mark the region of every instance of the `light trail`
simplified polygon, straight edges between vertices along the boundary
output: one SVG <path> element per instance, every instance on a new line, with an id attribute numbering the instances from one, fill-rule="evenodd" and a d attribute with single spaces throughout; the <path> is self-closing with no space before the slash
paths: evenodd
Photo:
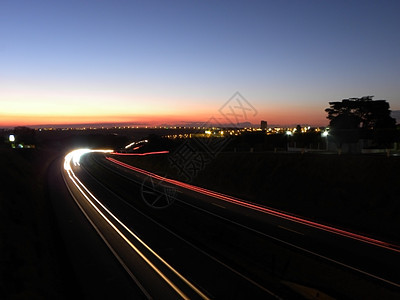
<path id="1" fill-rule="evenodd" d="M 400 253 L 400 246 L 389 243 L 351 232 L 305 219 L 276 210 L 257 204 L 251 203 L 244 200 L 209 190 L 164 177 L 158 175 L 142 169 L 137 168 L 125 163 L 119 161 L 110 157 L 106 157 L 107 160 L 126 168 L 153 178 L 190 190 L 225 201 L 258 211 L 281 218 L 292 221 L 315 228 L 367 243 L 376 246 L 386 248 L 386 249 Z"/>
<path id="2" fill-rule="evenodd" d="M 110 154 L 114 155 L 127 156 L 144 156 L 149 155 L 162 154 L 166 154 L 170 152 L 168 151 L 157 151 L 159 152 L 154 152 L 138 153 L 125 153 L 111 152 Z"/>
<path id="3" fill-rule="evenodd" d="M 101 150 L 79 149 L 66 154 L 64 162 L 64 168 L 72 182 L 89 203 L 98 213 L 125 241 L 160 277 L 180 295 L 184 299 L 191 299 L 183 293 L 170 279 L 151 262 L 149 258 L 144 255 L 116 226 L 95 204 L 90 198 L 92 198 L 96 202 L 131 235 L 157 258 L 162 263 L 176 275 L 195 292 L 203 299 L 207 299 L 209 298 L 198 289 L 187 279 L 172 267 L 142 240 L 134 233 L 121 221 L 106 208 L 87 188 L 76 176 L 72 169 L 71 162 L 75 166 L 79 166 L 80 158 L 85 154 L 93 152 L 111 153 L 113 150 Z"/>
<path id="4" fill-rule="evenodd" d="M 151 221 L 164 229 L 176 237 L 205 255 L 223 266 L 231 271 L 259 288 L 272 296 L 277 299 L 282 299 L 271 291 L 241 273 L 235 269 L 229 266 L 202 249 L 195 245 L 194 244 L 163 225 L 148 215 L 144 213 L 129 202 L 122 198 L 118 195 L 112 190 L 105 186 L 97 179 L 93 175 L 89 175 L 93 178 L 106 189 L 111 193 L 137 212 Z M 130 181 L 140 184 L 142 183 L 120 173 L 117 174 L 123 177 Z M 117 172 L 109 167 L 110 166 L 103 166 L 112 172 Z M 246 227 L 242 225 L 232 222 L 242 227 Z M 205 212 L 214 215 L 208 211 L 203 210 Z M 194 208 L 202 210 L 203 209 L 198 208 L 193 206 Z M 224 219 L 223 217 L 218 216 L 216 217 Z M 260 234 L 265 235 L 265 234 L 258 232 Z M 231 222 L 233 221 L 227 220 Z M 253 229 L 247 228 L 251 230 Z M 179 199 L 176 200 L 180 201 Z"/>

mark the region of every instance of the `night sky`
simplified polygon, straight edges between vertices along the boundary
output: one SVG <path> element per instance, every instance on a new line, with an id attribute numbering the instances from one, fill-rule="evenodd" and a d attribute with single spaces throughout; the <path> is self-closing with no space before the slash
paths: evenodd
<path id="1" fill-rule="evenodd" d="M 218 110 L 238 90 L 256 110 L 256 116 L 249 116 L 248 121 L 257 124 L 262 118 L 270 124 L 296 124 L 327 125 L 325 109 L 329 106 L 328 102 L 350 97 L 372 96 L 389 101 L 392 110 L 400 110 L 400 1 L 166 1 L 36 1 L 1 0 L 0 5 L 0 126 L 97 122 L 129 122 L 153 124 L 200 122 L 218 114 Z"/>

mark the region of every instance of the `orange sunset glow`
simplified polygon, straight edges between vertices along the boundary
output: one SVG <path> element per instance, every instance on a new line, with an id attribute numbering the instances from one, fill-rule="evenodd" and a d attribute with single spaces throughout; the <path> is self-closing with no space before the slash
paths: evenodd
<path id="1" fill-rule="evenodd" d="M 192 113 L 172 114 L 168 115 L 161 112 L 150 114 L 133 114 L 109 114 L 102 112 L 98 112 L 88 109 L 86 115 L 82 110 L 75 114 L 72 110 L 61 113 L 50 110 L 47 114 L 45 109 L 34 113 L 30 113 L 26 111 L 16 114 L 9 113 L 0 115 L 0 127 L 26 126 L 84 124 L 118 124 L 122 123 L 143 126 L 147 125 L 151 126 L 166 125 L 184 125 L 187 123 L 200 123 L 207 122 L 211 117 L 223 125 L 224 119 L 217 109 L 207 111 L 201 108 L 196 112 Z M 280 125 L 306 124 L 320 126 L 327 124 L 325 116 L 317 111 L 318 109 L 301 108 L 290 110 L 286 110 L 283 115 L 280 107 L 259 112 L 254 116 L 248 116 L 245 121 L 258 125 L 261 119 L 268 119 L 270 124 Z M 318 117 L 310 118 L 310 113 L 313 113 Z"/>
<path id="2" fill-rule="evenodd" d="M 400 299 L 400 0 L 286 0 L 282 1 L 246 0 L 191 1 L 185 0 L 0 0 L 0 228 L 0 299 L 392 299 Z"/>

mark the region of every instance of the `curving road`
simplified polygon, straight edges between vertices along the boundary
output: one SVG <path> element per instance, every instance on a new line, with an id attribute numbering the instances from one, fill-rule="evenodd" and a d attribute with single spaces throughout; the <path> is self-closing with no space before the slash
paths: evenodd
<path id="1" fill-rule="evenodd" d="M 325 294 L 334 297 L 365 298 L 373 296 L 384 298 L 395 298 L 400 296 L 400 279 L 397 270 L 400 263 L 398 246 L 357 234 L 307 220 L 238 199 L 164 178 L 119 162 L 116 155 L 110 153 L 82 151 L 69 154 L 66 158 L 62 172 L 64 180 L 75 202 L 124 269 L 143 298 L 237 298 L 296 298 L 301 295 L 308 297 Z"/>

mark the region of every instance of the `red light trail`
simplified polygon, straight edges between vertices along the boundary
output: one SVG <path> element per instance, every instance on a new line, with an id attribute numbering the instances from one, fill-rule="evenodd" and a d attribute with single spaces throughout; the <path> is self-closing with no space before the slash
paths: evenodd
<path id="1" fill-rule="evenodd" d="M 256 204 L 237 198 L 195 186 L 175 180 L 163 177 L 145 170 L 140 169 L 119 161 L 110 157 L 106 157 L 107 160 L 126 168 L 151 177 L 158 180 L 166 182 L 190 190 L 228 202 L 265 213 L 309 226 L 315 228 L 364 242 L 398 252 L 400 253 L 400 246 L 392 244 L 355 233 L 312 221 L 296 216 L 260 205 Z M 147 155 L 152 153 L 143 153 L 137 155 Z"/>
<path id="2" fill-rule="evenodd" d="M 121 153 L 115 152 L 109 153 L 113 155 L 128 156 L 142 156 L 158 154 L 165 154 L 170 152 L 168 151 L 159 151 L 157 152 L 138 153 Z M 134 151 L 136 149 L 135 147 Z"/>

